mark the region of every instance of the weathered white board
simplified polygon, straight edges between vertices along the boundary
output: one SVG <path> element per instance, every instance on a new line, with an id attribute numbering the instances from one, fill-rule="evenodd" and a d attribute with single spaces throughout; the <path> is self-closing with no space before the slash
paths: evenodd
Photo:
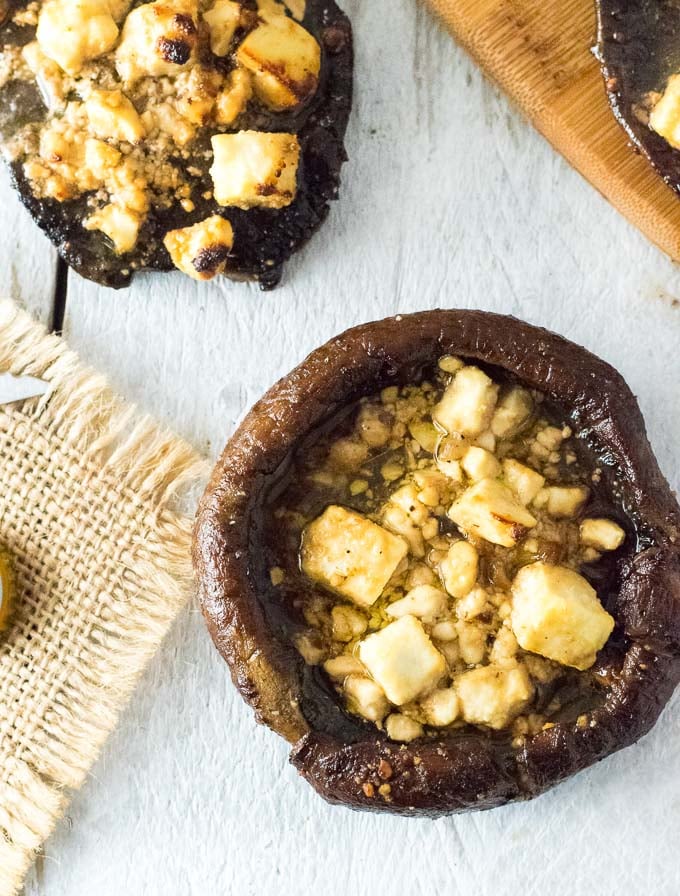
<path id="1" fill-rule="evenodd" d="M 47 239 L 37 229 L 9 184 L 9 176 L 1 158 L 0 160 L 0 296 L 12 296 L 44 323 L 50 323 L 56 282 L 57 260 L 56 252 Z"/>
<path id="2" fill-rule="evenodd" d="M 356 27 L 357 90 L 343 194 L 326 227 L 288 268 L 282 288 L 267 295 L 248 285 L 196 286 L 181 276 L 146 277 L 123 293 L 106 292 L 71 275 L 65 333 L 83 356 L 109 374 L 116 386 L 210 453 L 217 453 L 244 411 L 272 383 L 318 344 L 351 324 L 398 312 L 433 307 L 478 307 L 511 313 L 560 331 L 617 365 L 639 396 L 662 467 L 676 488 L 680 486 L 680 273 L 620 217 L 533 132 L 413 0 L 393 0 L 388 4 L 345 0 Z M 530 804 L 435 822 L 360 815 L 325 805 L 287 764 L 285 744 L 257 725 L 231 685 L 226 668 L 213 649 L 195 607 L 186 611 L 148 673 L 92 775 L 28 881 L 27 896 L 269 894 L 493 896 L 544 894 L 677 894 L 680 886 L 677 846 L 680 830 L 680 702 L 676 699 L 647 739 Z"/>

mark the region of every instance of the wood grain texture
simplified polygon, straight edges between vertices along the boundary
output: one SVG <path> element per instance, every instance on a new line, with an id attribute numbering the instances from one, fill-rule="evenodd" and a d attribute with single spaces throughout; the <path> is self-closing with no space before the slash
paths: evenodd
<path id="1" fill-rule="evenodd" d="M 541 133 L 624 215 L 674 260 L 680 259 L 680 200 L 653 170 L 646 159 L 636 153 L 614 118 L 607 100 L 599 67 L 591 51 L 596 39 L 595 0 L 426 0 L 455 36 L 489 75 L 515 101 Z"/>
<path id="2" fill-rule="evenodd" d="M 0 158 L 0 207 L 2 216 L 0 220 L 0 296 L 13 298 L 45 324 L 50 324 L 56 282 L 57 254 L 47 238 L 43 236 L 34 224 L 9 183 L 9 177 L 4 162 Z"/>
<path id="3" fill-rule="evenodd" d="M 226 281 L 198 287 L 180 275 L 140 278 L 130 291 L 106 292 L 72 275 L 66 321 L 67 337 L 85 359 L 98 365 L 121 390 L 209 453 L 216 454 L 249 404 L 315 346 L 352 324 L 403 311 L 434 307 L 476 307 L 511 313 L 562 332 L 618 366 L 638 395 L 662 469 L 680 488 L 680 377 L 680 272 L 577 175 L 525 122 L 420 5 L 411 0 L 384 3 L 344 0 L 357 36 L 357 96 L 349 136 L 344 188 L 326 226 L 288 268 L 282 288 L 270 294 Z M 680 883 L 676 854 L 680 828 L 680 701 L 673 702 L 650 737 L 531 804 L 435 822 L 378 818 L 324 805 L 287 764 L 286 745 L 269 731 L 259 728 L 231 685 L 226 668 L 210 642 L 196 607 L 186 611 L 149 670 L 122 721 L 26 886 L 27 896 L 214 896 L 376 896 L 446 895 L 451 896 L 565 896 L 582 891 L 604 896 L 627 896 L 653 889 L 657 896 L 676 896 Z"/>

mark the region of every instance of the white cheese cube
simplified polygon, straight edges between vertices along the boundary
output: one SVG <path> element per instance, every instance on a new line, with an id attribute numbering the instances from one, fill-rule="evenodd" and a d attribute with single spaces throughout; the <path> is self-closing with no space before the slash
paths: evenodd
<path id="1" fill-rule="evenodd" d="M 96 211 L 82 223 L 86 230 L 97 230 L 103 232 L 112 241 L 116 254 L 124 254 L 132 250 L 136 244 L 142 220 L 140 214 L 130 209 L 112 203 Z"/>
<path id="2" fill-rule="evenodd" d="M 580 540 L 581 544 L 594 548 L 600 551 L 612 551 L 618 549 L 625 539 L 625 532 L 621 526 L 611 520 L 603 518 L 590 518 L 582 521 L 580 525 Z"/>
<path id="3" fill-rule="evenodd" d="M 408 546 L 403 539 L 391 533 L 359 514 L 333 504 L 325 510 L 323 514 L 307 526 L 303 534 L 301 553 L 301 563 L 303 572 L 315 581 L 348 598 L 363 607 L 369 607 L 378 599 L 398 566 L 408 552 Z"/>
<path id="4" fill-rule="evenodd" d="M 501 395 L 491 422 L 491 430 L 497 438 L 510 438 L 519 432 L 524 425 L 530 418 L 533 412 L 534 404 L 532 396 L 526 389 L 516 386 Z"/>
<path id="5" fill-rule="evenodd" d="M 441 400 L 435 407 L 432 414 L 434 421 L 449 433 L 459 433 L 465 436 L 477 436 L 488 428 L 495 408 L 499 389 L 488 376 L 476 367 L 467 366 L 459 370 L 452 382 L 446 389 Z"/>
<path id="6" fill-rule="evenodd" d="M 129 83 L 148 76 L 176 75 L 189 69 L 195 61 L 198 42 L 197 13 L 197 0 L 157 0 L 136 7 L 127 15 L 116 54 L 116 68 L 122 80 Z"/>
<path id="7" fill-rule="evenodd" d="M 460 709 L 458 696 L 454 687 L 436 690 L 419 702 L 427 724 L 437 727 L 443 727 L 451 724 L 458 718 Z"/>
<path id="8" fill-rule="evenodd" d="M 525 506 L 530 504 L 543 487 L 545 483 L 545 478 L 534 470 L 513 459 L 503 459 L 502 468 L 506 483 Z"/>
<path id="9" fill-rule="evenodd" d="M 446 671 L 446 660 L 435 648 L 420 622 L 412 616 L 405 616 L 368 637 L 359 645 L 359 657 L 374 678 L 381 686 L 392 704 L 402 705 L 433 689 Z"/>
<path id="10" fill-rule="evenodd" d="M 222 206 L 233 206 L 244 209 L 255 207 L 281 208 L 291 204 L 297 192 L 297 172 L 300 155 L 300 146 L 296 135 L 288 133 L 269 133 L 253 131 L 242 131 L 237 133 L 216 135 L 212 139 L 214 161 L 210 171 L 213 180 L 215 200 Z"/>
<path id="11" fill-rule="evenodd" d="M 476 582 L 478 573 L 478 553 L 474 546 L 464 540 L 455 541 L 449 549 L 445 558 L 441 561 L 439 569 L 445 588 L 450 595 L 456 598 L 462 598 L 473 588 Z"/>
<path id="12" fill-rule="evenodd" d="M 409 742 L 422 736 L 424 732 L 422 727 L 419 722 L 405 715 L 393 713 L 386 719 L 385 726 L 388 737 L 392 740 L 402 742 Z"/>
<path id="13" fill-rule="evenodd" d="M 680 149 L 680 75 L 676 74 L 669 78 L 667 86 L 661 98 L 654 107 L 650 115 L 649 122 L 650 127 L 667 141 L 673 148 Z"/>
<path id="14" fill-rule="evenodd" d="M 555 518 L 566 519 L 575 517 L 588 500 L 590 492 L 588 488 L 583 486 L 550 486 L 541 490 L 534 500 L 535 506 L 540 508 L 544 506 L 549 515 Z"/>
<path id="15" fill-rule="evenodd" d="M 479 481 L 486 478 L 495 478 L 500 475 L 501 469 L 501 465 L 491 452 L 477 446 L 470 447 L 462 458 L 461 465 L 468 477 L 474 481 Z"/>
<path id="16" fill-rule="evenodd" d="M 397 619 L 408 614 L 431 622 L 446 612 L 448 603 L 446 594 L 439 589 L 424 583 L 413 588 L 402 598 L 389 605 L 386 610 L 387 615 Z"/>
<path id="17" fill-rule="evenodd" d="M 467 723 L 487 726 L 496 730 L 504 728 L 526 707 L 533 695 L 533 689 L 527 671 L 523 666 L 501 667 L 490 665 L 468 671 L 456 678 L 455 684 L 463 717 Z"/>
<path id="18" fill-rule="evenodd" d="M 210 9 L 203 14 L 203 18 L 208 25 L 210 32 L 210 43 L 212 52 L 218 56 L 225 56 L 229 50 L 236 31 L 240 23 L 241 11 L 240 4 L 231 0 L 217 0 Z"/>
<path id="19" fill-rule="evenodd" d="M 103 139 L 110 139 L 132 143 L 138 143 L 146 136 L 146 129 L 139 115 L 130 100 L 119 90 L 94 90 L 86 100 L 85 107 L 91 128 L 96 137 Z"/>
<path id="20" fill-rule="evenodd" d="M 512 585 L 513 600 L 511 618 L 511 625 L 518 642 L 523 649 L 546 657 L 562 664 L 583 670 L 592 666 L 598 652 L 606 642 L 614 627 L 614 620 L 602 607 L 593 588 L 581 575 L 567 568 L 540 562 L 521 568 Z"/>
<path id="21" fill-rule="evenodd" d="M 537 521 L 517 499 L 507 486 L 494 479 L 485 479 L 467 489 L 449 510 L 448 515 L 462 530 L 496 544 L 511 548 L 521 539 L 528 529 L 533 528 Z"/>
<path id="22" fill-rule="evenodd" d="M 207 281 L 226 270 L 229 254 L 233 244 L 233 231 L 230 222 L 218 215 L 214 215 L 192 226 L 168 232 L 164 239 L 164 244 L 170 255 L 174 265 L 186 274 L 197 280 Z"/>
<path id="23" fill-rule="evenodd" d="M 343 683 L 343 688 L 348 701 L 348 706 L 350 710 L 375 723 L 381 722 L 390 709 L 383 691 L 376 682 L 365 676 L 351 674 Z"/>
<path id="24" fill-rule="evenodd" d="M 316 92 L 321 64 L 321 49 L 315 38 L 299 24 L 285 15 L 265 16 L 261 24 L 250 33 L 241 44 L 236 55 L 237 61 L 253 73 L 255 93 L 261 101 L 274 110 L 280 111 L 294 107 L 306 101 Z"/>
<path id="25" fill-rule="evenodd" d="M 40 11 L 36 35 L 40 47 L 45 55 L 56 62 L 64 71 L 71 75 L 77 75 L 84 64 L 88 61 L 106 53 L 114 47 L 119 31 L 109 6 L 108 0 L 46 0 Z"/>

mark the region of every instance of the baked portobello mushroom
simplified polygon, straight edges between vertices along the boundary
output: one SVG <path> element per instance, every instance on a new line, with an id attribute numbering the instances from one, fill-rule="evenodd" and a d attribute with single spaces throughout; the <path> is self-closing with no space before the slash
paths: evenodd
<path id="1" fill-rule="evenodd" d="M 194 557 L 201 606 L 216 647 L 229 664 L 234 683 L 257 717 L 292 744 L 291 762 L 326 800 L 359 809 L 434 816 L 532 798 L 565 778 L 637 740 L 653 726 L 680 676 L 680 510 L 651 451 L 636 400 L 617 371 L 579 346 L 512 318 L 483 312 L 442 310 L 402 316 L 353 328 L 317 350 L 257 402 L 226 447 L 201 502 L 195 530 Z"/>
<path id="2" fill-rule="evenodd" d="M 329 200 L 337 198 L 345 153 L 343 141 L 352 99 L 353 46 L 350 23 L 332 0 L 160 0 L 144 3 L 121 0 L 45 0 L 35 3 L 6 0 L 0 8 L 0 139 L 20 198 L 68 264 L 85 277 L 112 287 L 127 286 L 135 271 L 179 269 L 196 279 L 207 280 L 222 272 L 234 279 L 257 279 L 265 290 L 278 284 L 285 261 L 306 242 L 326 218 Z"/>
<path id="3" fill-rule="evenodd" d="M 635 145 L 648 159 L 661 176 L 676 192 L 680 192 L 680 5 L 674 0 L 597 0 L 598 18 L 598 52 L 610 102 L 617 119 Z"/>

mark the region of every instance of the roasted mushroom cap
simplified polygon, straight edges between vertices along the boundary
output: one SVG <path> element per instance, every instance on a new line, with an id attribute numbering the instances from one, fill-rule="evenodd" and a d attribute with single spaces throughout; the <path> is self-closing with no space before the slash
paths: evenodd
<path id="1" fill-rule="evenodd" d="M 665 89 L 668 78 L 680 71 L 680 7 L 675 0 L 597 0 L 598 18 L 598 53 L 610 102 L 617 119 L 635 145 L 640 149 L 663 178 L 675 190 L 680 193 L 680 151 L 674 148 L 648 125 L 650 106 L 655 96 Z"/>
<path id="2" fill-rule="evenodd" d="M 512 800 L 530 798 L 611 753 L 636 741 L 652 727 L 680 677 L 680 510 L 652 454 L 637 402 L 618 372 L 589 352 L 555 335 L 512 318 L 472 311 L 433 311 L 388 319 L 349 330 L 313 353 L 255 405 L 225 449 L 201 503 L 195 532 L 194 557 L 203 612 L 216 646 L 229 664 L 234 682 L 259 719 L 292 743 L 292 763 L 326 800 L 356 808 L 430 816 L 496 806 Z M 604 691 L 599 707 L 514 743 L 509 734 L 489 735 L 471 728 L 436 739 L 422 739 L 403 745 L 392 743 L 372 725 L 351 729 L 341 726 L 333 696 L 308 687 L 309 667 L 277 633 L 265 614 L 255 570 L 257 554 L 257 502 L 303 436 L 346 404 L 391 385 L 416 382 L 421 371 L 448 353 L 503 369 L 564 408 L 597 455 L 605 481 L 625 509 L 636 532 L 605 588 L 608 608 L 616 618 L 620 649 L 601 655 L 597 672 Z"/>
<path id="3" fill-rule="evenodd" d="M 62 202 L 49 198 L 36 198 L 20 162 L 10 165 L 11 179 L 29 213 L 54 244 L 62 258 L 82 276 L 106 286 L 117 288 L 128 286 L 135 272 L 150 270 L 166 272 L 176 269 L 162 241 L 168 232 L 194 225 L 216 214 L 227 218 L 233 227 L 233 242 L 225 274 L 235 280 L 258 280 L 263 289 L 275 288 L 281 277 L 284 263 L 312 237 L 328 215 L 330 201 L 338 198 L 341 168 L 346 159 L 344 138 L 352 102 L 353 78 L 353 42 L 350 21 L 332 0 L 307 0 L 302 25 L 315 37 L 322 49 L 318 88 L 310 100 L 288 111 L 278 112 L 252 101 L 228 131 L 290 132 L 297 135 L 300 145 L 298 184 L 294 202 L 282 208 L 242 208 L 218 206 L 213 196 L 214 185 L 209 172 L 210 136 L 225 129 L 202 125 L 184 155 L 178 151 L 171 159 L 191 187 L 192 210 L 188 212 L 177 198 L 167 207 L 152 206 L 142 226 L 134 250 L 117 255 L 110 240 L 99 231 L 85 229 L 82 222 L 91 214 L 86 202 L 88 194 Z M 8 143 L 20 128 L 43 119 L 47 111 L 35 83 L 11 79 L 0 88 L 0 143 Z M 35 26 L 16 26 L 0 9 L 0 58 L 4 47 L 22 47 L 35 39 Z M 12 0 L 7 12 L 25 7 L 28 3 Z M 226 62 L 216 56 L 207 62 L 218 69 Z M 256 8 L 256 3 L 245 0 L 244 5 Z"/>

